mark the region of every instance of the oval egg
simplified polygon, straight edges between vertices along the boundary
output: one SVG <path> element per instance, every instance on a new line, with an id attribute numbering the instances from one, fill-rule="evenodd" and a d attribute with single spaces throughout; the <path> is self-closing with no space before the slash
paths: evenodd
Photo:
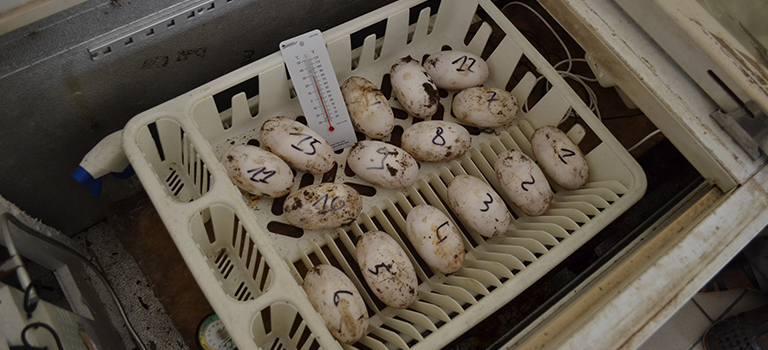
<path id="1" fill-rule="evenodd" d="M 290 194 L 285 200 L 283 207 L 284 214 L 287 221 L 294 226 L 306 229 L 318 230 L 334 228 L 351 223 L 356 219 L 362 210 L 363 205 L 361 195 L 353 188 L 345 184 L 327 183 L 320 183 L 303 187 Z"/>
<path id="2" fill-rule="evenodd" d="M 474 87 L 463 90 L 454 96 L 452 104 L 452 112 L 460 122 L 479 127 L 497 127 L 509 124 L 516 118 L 519 108 L 517 99 L 511 94 L 505 90 L 491 87 Z"/>
<path id="3" fill-rule="evenodd" d="M 438 88 L 449 90 L 461 90 L 482 85 L 489 78 L 489 71 L 487 63 L 479 56 L 468 52 L 449 50 L 439 52 L 429 56 L 424 62 L 423 66 L 435 83 Z"/>
<path id="4" fill-rule="evenodd" d="M 517 150 L 508 150 L 499 155 L 494 165 L 496 174 L 505 193 L 509 196 L 513 203 L 529 216 L 537 216 L 542 214 L 548 210 L 551 204 L 553 194 L 545 175 L 532 159 L 523 153 Z"/>
<path id="5" fill-rule="evenodd" d="M 381 92 L 377 86 L 365 78 L 357 76 L 351 76 L 341 86 L 341 91 L 351 119 L 356 129 L 372 139 L 381 139 L 391 134 L 394 127 L 394 115 L 387 99 Z"/>
<path id="6" fill-rule="evenodd" d="M 325 322 L 326 327 L 337 340 L 350 344 L 354 343 L 363 337 L 367 332 L 369 321 L 367 310 L 363 299 L 359 292 L 346 274 L 337 268 L 330 265 L 322 264 L 314 267 L 308 271 L 304 279 L 302 287 L 307 295 L 309 301 Z M 274 318 L 281 315 L 273 315 Z"/>
<path id="7" fill-rule="evenodd" d="M 463 264 L 465 254 L 463 241 L 458 230 L 444 213 L 434 206 L 428 205 L 417 205 L 408 214 L 406 220 L 406 227 L 407 235 L 414 248 L 428 265 L 440 273 L 449 274 L 457 271 Z"/>
<path id="8" fill-rule="evenodd" d="M 392 66 L 390 70 L 390 79 L 394 95 L 406 111 L 412 116 L 423 119 L 430 117 L 437 111 L 440 101 L 436 85 L 425 69 L 416 60 L 408 56 L 401 59 Z"/>
<path id="9" fill-rule="evenodd" d="M 412 125 L 405 130 L 401 137 L 402 148 L 418 160 L 430 162 L 449 161 L 457 158 L 463 155 L 469 148 L 471 144 L 471 140 L 469 132 L 462 126 L 456 123 L 445 121 L 424 121 Z"/>
<path id="10" fill-rule="evenodd" d="M 418 163 L 409 153 L 398 147 L 384 142 L 378 141 L 367 140 L 357 142 L 350 150 L 347 159 L 348 166 L 361 178 L 373 184 L 390 189 L 401 189 L 412 185 L 418 178 Z"/>
<path id="11" fill-rule="evenodd" d="M 260 132 L 260 140 L 262 147 L 278 156 L 295 169 L 315 174 L 322 174 L 331 170 L 335 162 L 333 150 L 329 143 L 313 130 L 306 126 L 292 119 L 284 117 L 275 117 L 266 121 L 262 126 Z"/>
<path id="12" fill-rule="evenodd" d="M 229 148 L 221 157 L 221 161 L 233 183 L 240 189 L 257 196 L 265 196 L 271 198 L 281 197 L 289 193 L 293 183 L 293 173 L 288 165 L 281 159 L 272 153 L 255 146 L 247 145 L 237 145 Z"/>
<path id="13" fill-rule="evenodd" d="M 506 232 L 512 220 L 512 216 L 499 194 L 490 186 L 477 177 L 466 175 L 459 175 L 452 180 L 447 190 L 449 205 L 465 225 L 485 237 L 492 237 L 502 235 Z"/>
<path id="14" fill-rule="evenodd" d="M 553 126 L 546 125 L 539 128 L 535 131 L 531 139 L 531 145 L 533 153 L 544 172 L 556 183 L 566 189 L 572 190 L 580 188 L 587 182 L 589 175 L 589 168 L 585 157 L 577 145 L 575 145 L 565 132 Z"/>
<path id="15" fill-rule="evenodd" d="M 382 231 L 369 231 L 362 235 L 358 240 L 356 247 L 356 257 L 361 271 L 366 282 L 378 299 L 391 307 L 400 309 L 405 308 L 418 298 L 418 279 L 413 265 L 404 251 L 391 236 Z"/>

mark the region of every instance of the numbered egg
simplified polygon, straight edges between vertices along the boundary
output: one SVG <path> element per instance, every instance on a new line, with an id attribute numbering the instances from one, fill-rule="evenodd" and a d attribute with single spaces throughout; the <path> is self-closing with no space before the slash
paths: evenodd
<path id="1" fill-rule="evenodd" d="M 444 213 L 434 206 L 428 205 L 417 205 L 408 214 L 406 220 L 407 235 L 414 248 L 427 264 L 438 272 L 445 274 L 456 272 L 463 264 L 465 254 L 463 240 L 458 230 Z"/>
<path id="2" fill-rule="evenodd" d="M 464 154 L 469 148 L 471 144 L 471 140 L 469 132 L 462 126 L 456 123 L 445 121 L 424 121 L 414 124 L 406 129 L 402 136 L 401 140 L 402 148 L 418 160 L 430 162 L 449 161 L 457 158 Z"/>
<path id="3" fill-rule="evenodd" d="M 492 237 L 502 235 L 507 231 L 512 219 L 511 214 L 499 194 L 490 186 L 477 177 L 466 175 L 460 175 L 453 179 L 448 188 L 447 192 L 449 205 L 467 227 L 486 237 Z"/>
<path id="4" fill-rule="evenodd" d="M 392 66 L 390 72 L 390 79 L 394 95 L 407 112 L 414 117 L 424 119 L 430 117 L 437 111 L 440 101 L 436 85 L 425 69 L 416 60 L 408 56 L 401 59 Z"/>
<path id="5" fill-rule="evenodd" d="M 549 209 L 553 197 L 553 193 L 543 172 L 530 157 L 517 150 L 508 150 L 499 155 L 494 165 L 496 174 L 503 190 L 509 197 L 515 205 L 528 215 L 533 216 L 541 215 Z"/>
<path id="6" fill-rule="evenodd" d="M 365 78 L 357 76 L 352 76 L 345 81 L 340 88 L 351 119 L 356 129 L 372 139 L 381 139 L 391 134 L 394 127 L 394 115 L 387 99 L 381 92 L 377 86 Z"/>
<path id="7" fill-rule="evenodd" d="M 409 153 L 398 147 L 390 144 L 379 141 L 366 140 L 357 142 L 350 150 L 347 159 L 348 167 L 361 178 L 373 184 L 390 189 L 401 189 L 412 185 L 418 178 L 418 163 Z"/>
<path id="8" fill-rule="evenodd" d="M 519 107 L 518 102 L 515 97 L 505 90 L 491 87 L 474 87 L 463 90 L 455 95 L 452 104 L 452 109 L 453 113 L 460 122 L 479 127 L 497 127 L 509 124 L 516 118 Z"/>
<path id="9" fill-rule="evenodd" d="M 531 139 L 531 144 L 533 153 L 544 172 L 556 183 L 566 189 L 572 190 L 580 188 L 587 182 L 589 175 L 589 168 L 585 157 L 581 151 L 564 132 L 553 126 L 546 125 L 539 128 L 535 131 Z"/>
<path id="10" fill-rule="evenodd" d="M 324 321 L 327 328 L 336 339 L 342 342 L 350 344 L 354 343 L 363 337 L 367 332 L 369 320 L 365 302 L 353 283 L 346 274 L 337 268 L 326 264 L 321 264 L 314 267 L 307 272 L 302 286 L 312 306 L 320 315 Z M 281 315 L 274 315 L 271 317 L 278 317 Z"/>
<path id="11" fill-rule="evenodd" d="M 284 117 L 275 117 L 266 121 L 262 126 L 260 132 L 260 140 L 262 147 L 278 156 L 295 169 L 315 174 L 322 174 L 331 170 L 335 162 L 333 150 L 329 143 L 313 130 L 297 121 Z"/>
<path id="12" fill-rule="evenodd" d="M 357 262 L 366 282 L 377 298 L 390 307 L 401 309 L 405 308 L 418 298 L 418 281 L 414 267 L 406 254 L 394 239 L 383 231 L 370 231 L 359 237 L 356 247 Z"/>
<path id="13" fill-rule="evenodd" d="M 229 148 L 221 157 L 221 161 L 233 183 L 239 188 L 254 195 L 274 198 L 281 197 L 289 193 L 293 183 L 293 174 L 289 166 L 281 159 L 272 153 L 255 146 L 247 145 L 237 145 Z"/>
<path id="14" fill-rule="evenodd" d="M 303 187 L 290 194 L 286 199 L 283 205 L 283 209 L 286 220 L 292 225 L 305 229 L 319 230 L 339 227 L 350 223 L 356 219 L 362 210 L 362 197 L 354 188 L 344 184 L 328 183 L 320 183 Z"/>
<path id="15" fill-rule="evenodd" d="M 487 63 L 480 57 L 472 53 L 460 51 L 442 51 L 429 56 L 425 61 L 423 65 L 425 69 L 433 79 L 437 87 L 448 90 L 461 90 L 482 85 L 489 78 L 489 71 Z"/>

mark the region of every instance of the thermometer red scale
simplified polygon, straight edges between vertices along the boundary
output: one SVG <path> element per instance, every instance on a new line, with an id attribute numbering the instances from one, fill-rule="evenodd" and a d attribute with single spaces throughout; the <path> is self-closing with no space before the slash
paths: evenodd
<path id="1" fill-rule="evenodd" d="M 281 52 L 309 127 L 328 141 L 334 150 L 342 149 L 353 145 L 356 141 L 354 130 L 339 87 L 322 35 L 319 30 L 315 30 L 280 43 Z"/>

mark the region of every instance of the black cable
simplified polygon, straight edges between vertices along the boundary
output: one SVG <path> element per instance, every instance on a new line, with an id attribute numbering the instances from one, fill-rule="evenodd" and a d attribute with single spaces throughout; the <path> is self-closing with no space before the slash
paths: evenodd
<path id="1" fill-rule="evenodd" d="M 30 302 L 30 297 L 33 290 L 33 285 L 31 282 L 24 291 L 24 296 L 23 307 L 27 314 L 27 318 L 31 320 L 32 313 L 37 307 L 39 302 L 39 298 Z"/>
<path id="2" fill-rule="evenodd" d="M 96 265 L 80 253 L 71 247 L 41 233 L 23 223 L 9 212 L 4 212 L 0 218 L 4 221 L 11 222 L 16 226 L 34 237 L 68 252 L 80 260 L 93 271 L 106 287 L 117 307 L 120 313 L 121 317 L 125 322 L 131 336 L 139 349 L 146 350 L 146 346 L 139 337 L 129 320 L 118 298 L 106 277 Z"/>
<path id="3" fill-rule="evenodd" d="M 57 344 L 58 350 L 64 350 L 64 348 L 59 337 L 59 336 L 53 328 L 47 324 L 39 322 L 35 322 L 30 324 L 23 328 L 21 333 L 21 337 L 26 349 L 40 349 L 42 348 L 33 347 L 28 341 L 26 337 L 26 332 L 30 329 L 41 327 L 44 328 L 50 332 L 54 338 Z M 48 349 L 46 347 L 41 349 Z"/>

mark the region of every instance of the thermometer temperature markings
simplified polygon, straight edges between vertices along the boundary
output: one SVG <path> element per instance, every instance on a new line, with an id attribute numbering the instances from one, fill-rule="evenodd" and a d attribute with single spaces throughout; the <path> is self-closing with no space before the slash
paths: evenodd
<path id="1" fill-rule="evenodd" d="M 283 57 L 302 110 L 307 120 L 307 125 L 325 139 L 335 151 L 351 146 L 358 141 L 340 89 L 339 83 L 322 36 L 320 30 L 315 30 L 281 42 L 280 46 Z"/>
<path id="2" fill-rule="evenodd" d="M 319 84 L 318 85 L 316 74 L 312 64 L 308 56 L 304 55 L 305 60 L 307 67 L 307 69 L 311 76 L 313 80 L 314 86 L 315 86 L 317 95 L 321 103 L 323 110 L 325 116 L 329 127 L 329 131 L 333 132 L 335 129 L 332 124 L 326 105 L 324 96 L 321 91 Z"/>

